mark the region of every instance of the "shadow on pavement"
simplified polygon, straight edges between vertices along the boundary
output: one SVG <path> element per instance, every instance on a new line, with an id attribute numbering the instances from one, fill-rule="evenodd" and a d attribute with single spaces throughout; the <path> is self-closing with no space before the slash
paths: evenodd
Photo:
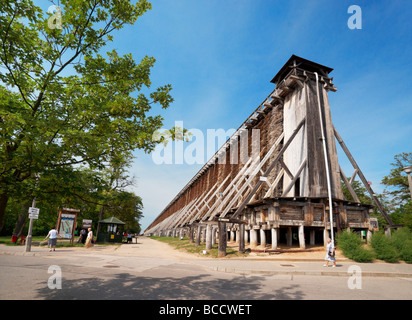
<path id="1" fill-rule="evenodd" d="M 50 289 L 47 287 L 37 290 L 39 299 L 53 300 L 100 300 L 104 299 L 115 300 L 167 300 L 171 299 L 182 300 L 256 300 L 289 299 L 298 300 L 304 298 L 304 294 L 300 289 L 300 285 L 290 285 L 278 288 L 273 293 L 260 292 L 261 288 L 259 282 L 265 280 L 257 276 L 246 278 L 242 276 L 236 277 L 232 279 L 215 279 L 206 274 L 195 276 L 189 276 L 180 278 L 168 277 L 161 278 L 155 277 L 148 277 L 131 275 L 127 273 L 115 274 L 112 279 L 86 278 L 82 278 L 74 280 L 70 280 L 62 279 L 62 289 Z"/>

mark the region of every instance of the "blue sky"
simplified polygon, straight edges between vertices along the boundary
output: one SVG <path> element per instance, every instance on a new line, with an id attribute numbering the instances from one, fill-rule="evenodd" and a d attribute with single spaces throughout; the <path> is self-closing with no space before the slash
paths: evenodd
<path id="1" fill-rule="evenodd" d="M 183 121 L 185 128 L 196 128 L 201 130 L 237 128 L 275 87 L 270 81 L 291 55 L 294 54 L 333 68 L 334 83 L 338 91 L 329 95 L 333 122 L 366 177 L 378 193 L 382 191 L 381 179 L 389 173 L 394 156 L 402 152 L 412 152 L 412 87 L 411 83 L 412 65 L 412 1 L 320 1 L 219 0 L 151 0 L 153 9 L 138 20 L 135 25 L 124 29 L 116 35 L 112 46 L 122 54 L 131 53 L 136 61 L 147 55 L 155 57 L 157 61 L 152 71 L 152 89 L 169 82 L 173 87 L 172 94 L 175 100 L 168 111 L 154 110 L 163 114 L 166 128 L 173 126 L 176 121 Z M 142 223 L 144 230 L 162 210 L 195 174 L 201 166 L 183 164 L 155 165 L 151 156 L 138 151 L 131 172 L 136 178 L 135 192 L 143 198 L 145 216 Z M 362 10 L 362 30 L 349 30 L 347 23 L 350 16 L 347 11 L 351 4 L 359 5 Z M 353 169 L 338 146 L 341 165 L 346 175 L 352 175 Z"/>

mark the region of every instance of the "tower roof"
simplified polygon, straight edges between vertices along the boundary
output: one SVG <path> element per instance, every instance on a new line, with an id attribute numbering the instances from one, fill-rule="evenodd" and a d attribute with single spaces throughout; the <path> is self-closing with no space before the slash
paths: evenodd
<path id="1" fill-rule="evenodd" d="M 321 74 L 321 75 L 325 75 L 325 73 L 329 74 L 334 69 L 314 62 L 300 57 L 293 54 L 270 82 L 277 84 L 291 71 L 291 67 L 295 66 L 308 71 L 313 72 L 317 72 Z"/>
<path id="2" fill-rule="evenodd" d="M 110 217 L 112 218 L 107 218 L 99 221 L 100 223 L 111 224 L 122 224 L 124 225 L 125 223 L 118 219 L 114 217 Z"/>

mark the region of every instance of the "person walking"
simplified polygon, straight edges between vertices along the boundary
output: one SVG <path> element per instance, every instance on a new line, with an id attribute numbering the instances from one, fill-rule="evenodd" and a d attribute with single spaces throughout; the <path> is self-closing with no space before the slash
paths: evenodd
<path id="1" fill-rule="evenodd" d="M 329 237 L 327 240 L 328 245 L 327 243 L 326 251 L 327 250 L 325 258 L 326 262 L 324 265 L 324 267 L 328 267 L 330 265 L 328 265 L 330 261 L 333 262 L 333 266 L 331 267 L 336 267 L 335 250 L 335 248 Z"/>
<path id="2" fill-rule="evenodd" d="M 50 230 L 48 234 L 44 239 L 45 241 L 48 237 L 49 238 L 48 245 L 50 249 L 49 251 L 55 251 L 55 247 L 56 247 L 58 233 L 55 227 L 53 226 L 51 230 Z"/>
<path id="3" fill-rule="evenodd" d="M 85 244 L 86 238 L 86 231 L 83 227 L 80 232 L 80 236 L 78 240 L 78 244 L 79 243 Z"/>
<path id="4" fill-rule="evenodd" d="M 88 248 L 89 248 L 93 246 L 92 242 L 93 238 L 93 233 L 91 228 L 88 228 L 88 233 L 85 245 L 87 249 Z"/>

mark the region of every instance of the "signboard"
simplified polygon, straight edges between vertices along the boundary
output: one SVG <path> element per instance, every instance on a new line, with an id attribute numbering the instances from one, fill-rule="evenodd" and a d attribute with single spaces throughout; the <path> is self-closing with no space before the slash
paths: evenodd
<path id="1" fill-rule="evenodd" d="M 75 214 L 61 214 L 60 221 L 59 230 L 59 234 L 61 238 L 72 239 L 74 226 L 74 223 L 76 216 Z"/>
<path id="2" fill-rule="evenodd" d="M 92 226 L 92 220 L 84 219 L 82 221 L 82 228 L 87 229 L 87 228 L 91 228 Z"/>
<path id="3" fill-rule="evenodd" d="M 33 207 L 29 207 L 28 214 L 29 212 L 29 219 L 38 219 L 40 209 L 38 208 Z"/>
<path id="4" fill-rule="evenodd" d="M 81 211 L 80 210 L 65 208 L 61 209 L 63 210 L 59 210 L 58 224 L 58 228 L 57 230 L 60 238 L 69 239 L 71 240 L 71 244 L 73 245 L 74 237 L 74 232 L 76 227 L 77 219 L 77 213 Z"/>
<path id="5" fill-rule="evenodd" d="M 40 208 L 39 210 L 39 208 L 29 207 L 28 213 L 31 214 L 36 215 L 38 216 Z"/>

